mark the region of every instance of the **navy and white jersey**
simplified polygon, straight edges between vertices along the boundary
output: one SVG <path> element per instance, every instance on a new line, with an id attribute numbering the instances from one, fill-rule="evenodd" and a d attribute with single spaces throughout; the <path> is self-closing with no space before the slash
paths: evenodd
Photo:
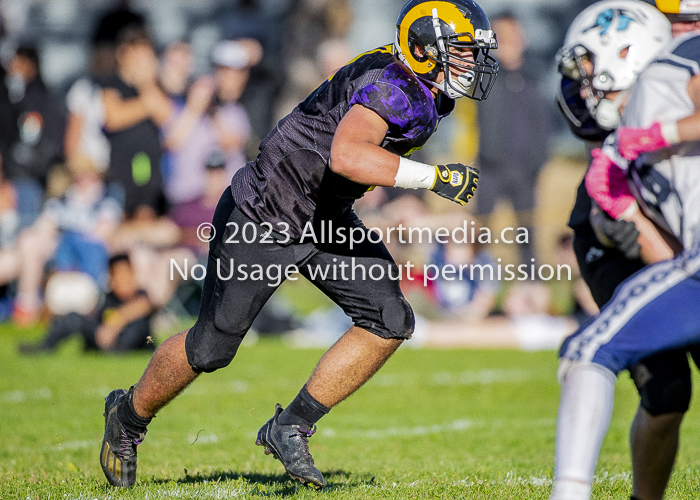
<path id="1" fill-rule="evenodd" d="M 340 69 L 316 89 L 309 97 L 278 123 L 269 135 L 261 142 L 259 156 L 235 174 L 232 180 L 232 191 L 235 202 L 246 216 L 259 223 L 271 223 L 274 229 L 281 228 L 295 240 L 300 237 L 307 222 L 332 219 L 351 216 L 353 202 L 370 188 L 333 173 L 329 167 L 331 145 L 339 122 L 353 105 L 361 105 L 375 112 L 387 122 L 389 129 L 381 147 L 404 157 L 423 146 L 436 129 L 440 119 L 450 113 L 454 107 L 454 101 L 442 95 L 436 100 L 428 87 L 395 58 L 392 46 L 388 45 L 361 55 Z"/>
<path id="2" fill-rule="evenodd" d="M 687 250 L 700 243 L 700 141 L 682 143 L 672 147 L 641 155 L 631 166 L 630 175 L 635 193 L 648 216 L 677 236 Z M 630 127 L 649 127 L 655 122 L 677 121 L 694 113 L 695 107 L 687 91 L 688 83 L 693 76 L 700 74 L 700 34 L 690 33 L 674 39 L 640 75 L 631 93 L 623 114 L 622 125 Z M 611 153 L 614 146 L 611 138 L 610 143 L 606 142 L 606 152 Z"/>
<path id="3" fill-rule="evenodd" d="M 624 281 L 598 315 L 567 339 L 561 347 L 562 373 L 573 364 L 594 362 L 607 368 L 615 374 L 660 351 L 686 347 L 700 342 L 700 286 L 700 142 L 683 143 L 642 156 L 629 167 L 640 204 L 645 205 L 647 215 L 666 225 L 683 243 L 685 250 L 672 259 L 648 265 Z M 686 90 L 690 79 L 700 73 L 700 35 L 691 33 L 677 38 L 641 73 L 633 89 L 623 116 L 623 126 L 649 127 L 653 122 L 678 120 L 695 112 L 695 107 Z M 625 162 L 615 155 L 614 141 L 606 141 L 606 152 L 621 165 Z"/>

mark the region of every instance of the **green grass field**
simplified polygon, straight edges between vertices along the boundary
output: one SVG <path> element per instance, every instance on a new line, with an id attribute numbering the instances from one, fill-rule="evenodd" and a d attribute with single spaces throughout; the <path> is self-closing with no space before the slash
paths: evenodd
<path id="1" fill-rule="evenodd" d="M 253 444 L 257 430 L 272 414 L 276 401 L 286 405 L 300 388 L 323 351 L 289 349 L 281 339 L 266 339 L 242 348 L 230 367 L 201 377 L 152 422 L 146 441 L 139 448 L 138 484 L 130 490 L 116 490 L 106 484 L 97 460 L 103 429 L 103 398 L 112 388 L 127 387 L 138 379 L 150 357 L 146 355 L 110 356 L 82 354 L 77 343 L 70 343 L 53 356 L 19 357 L 16 344 L 30 335 L 0 324 L 0 367 L 0 499 L 150 499 L 183 498 L 211 499 L 266 497 L 362 499 L 409 498 L 546 499 L 551 485 L 558 390 L 555 352 L 478 351 L 456 350 L 449 351 L 400 349 L 372 381 L 323 419 L 318 434 L 311 439 L 311 450 L 330 487 L 319 493 L 297 485 L 285 476 L 281 465 Z M 627 431 L 638 400 L 627 374 L 619 382 L 613 422 L 602 451 L 594 487 L 594 498 L 629 498 L 631 484 Z M 680 454 L 667 498 L 700 498 L 700 428 L 697 409 L 691 409 L 684 424 Z"/>

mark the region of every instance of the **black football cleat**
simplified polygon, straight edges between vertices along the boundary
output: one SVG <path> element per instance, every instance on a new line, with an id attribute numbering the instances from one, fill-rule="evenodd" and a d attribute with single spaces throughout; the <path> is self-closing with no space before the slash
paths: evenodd
<path id="1" fill-rule="evenodd" d="M 272 454 L 274 458 L 280 461 L 283 465 L 287 474 L 292 478 L 310 486 L 320 489 L 326 487 L 326 481 L 322 474 L 314 465 L 314 461 L 309 451 L 308 440 L 316 431 L 316 427 L 310 430 L 306 429 L 299 425 L 282 425 L 278 423 L 278 418 L 283 409 L 279 403 L 275 408 L 275 415 L 260 428 L 255 445 L 264 446 L 266 454 Z"/>
<path id="2" fill-rule="evenodd" d="M 145 436 L 145 431 L 136 438 L 129 437 L 117 416 L 117 410 L 120 404 L 127 404 L 128 392 L 122 389 L 118 389 L 111 392 L 105 399 L 105 430 L 100 453 L 100 463 L 103 471 L 109 483 L 116 487 L 130 487 L 134 485 L 136 479 L 137 461 L 137 447 L 143 440 Z"/>

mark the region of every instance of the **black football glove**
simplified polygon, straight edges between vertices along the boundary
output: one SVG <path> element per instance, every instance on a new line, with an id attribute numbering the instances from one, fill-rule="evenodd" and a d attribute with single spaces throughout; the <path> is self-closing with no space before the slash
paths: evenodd
<path id="1" fill-rule="evenodd" d="M 633 221 L 620 220 L 614 219 L 594 204 L 590 214 L 589 220 L 596 236 L 603 245 L 616 248 L 624 254 L 627 259 L 639 259 L 641 252 L 641 247 L 637 240 L 639 233 Z"/>
<path id="2" fill-rule="evenodd" d="M 473 197 L 477 187 L 479 172 L 476 168 L 457 163 L 445 165 L 436 165 L 436 181 L 430 189 L 438 194 L 438 195 L 464 205 Z"/>

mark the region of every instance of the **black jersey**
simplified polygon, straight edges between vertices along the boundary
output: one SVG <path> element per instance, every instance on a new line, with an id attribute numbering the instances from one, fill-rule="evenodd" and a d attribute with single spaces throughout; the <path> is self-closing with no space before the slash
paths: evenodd
<path id="1" fill-rule="evenodd" d="M 307 222 L 333 219 L 350 216 L 352 203 L 366 192 L 369 186 L 359 184 L 332 172 L 329 167 L 331 144 L 339 122 L 352 106 L 358 104 L 374 111 L 388 123 L 389 129 L 381 147 L 404 157 L 423 146 L 436 129 L 440 119 L 450 113 L 454 107 L 454 101 L 442 95 L 436 100 L 428 87 L 395 58 L 392 46 L 385 46 L 361 55 L 340 69 L 313 92 L 309 97 L 278 123 L 270 134 L 261 142 L 259 156 L 236 173 L 232 181 L 232 191 L 235 202 L 246 216 L 259 223 L 282 224 L 293 239 L 300 237 Z"/>
<path id="2" fill-rule="evenodd" d="M 575 230 L 591 228 L 589 218 L 592 207 L 592 203 L 585 186 L 585 177 L 579 185 L 574 206 L 572 210 L 568 224 L 569 227 Z"/>

